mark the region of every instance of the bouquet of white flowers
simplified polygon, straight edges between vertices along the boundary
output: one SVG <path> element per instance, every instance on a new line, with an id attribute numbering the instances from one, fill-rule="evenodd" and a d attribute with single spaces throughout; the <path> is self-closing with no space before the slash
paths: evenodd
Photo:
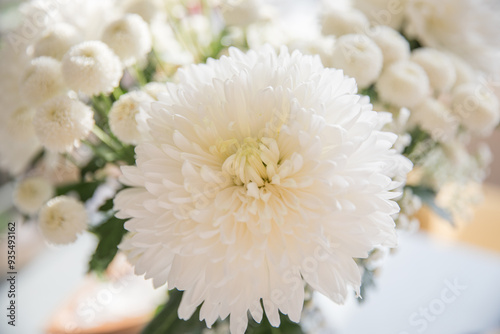
<path id="1" fill-rule="evenodd" d="M 397 246 L 396 229 L 413 229 L 419 225 L 414 215 L 424 203 L 449 220 L 466 218 L 480 194 L 471 190 L 484 179 L 490 157 L 486 146 L 470 147 L 471 138 L 489 135 L 500 121 L 497 60 L 500 50 L 500 39 L 496 33 L 499 10 L 471 0 L 448 1 L 412 0 L 356 0 L 348 7 L 325 3 L 317 22 L 295 34 L 268 4 L 257 0 L 223 1 L 195 0 L 33 0 L 18 7 L 20 24 L 3 36 L 0 52 L 0 165 L 7 181 L 15 184 L 12 195 L 15 208 L 4 214 L 4 219 L 18 211 L 28 223 L 37 224 L 49 244 L 69 244 L 87 229 L 100 240 L 89 262 L 89 271 L 103 272 L 118 252 L 126 254 L 136 273 L 152 280 L 156 287 L 168 284 L 170 297 L 143 333 L 205 333 L 207 327 L 219 332 L 242 333 L 268 333 L 307 333 L 299 324 L 310 290 L 316 290 L 341 304 L 349 293 L 363 294 L 386 251 Z"/>

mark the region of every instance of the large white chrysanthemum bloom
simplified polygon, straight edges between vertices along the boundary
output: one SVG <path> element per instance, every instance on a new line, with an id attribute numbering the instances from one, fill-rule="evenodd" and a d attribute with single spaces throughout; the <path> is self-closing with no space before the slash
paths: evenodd
<path id="1" fill-rule="evenodd" d="M 457 117 L 453 115 L 450 109 L 445 106 L 442 102 L 432 98 L 428 98 L 412 109 L 410 120 L 411 123 L 418 125 L 423 129 L 429 133 L 434 140 L 444 142 L 452 139 L 456 132 L 459 124 Z"/>
<path id="2" fill-rule="evenodd" d="M 42 206 L 48 200 L 54 196 L 54 189 L 51 183 L 45 178 L 36 176 L 26 178 L 17 183 L 13 193 L 13 200 L 15 205 L 22 213 L 29 214 L 35 214 Z"/>
<path id="3" fill-rule="evenodd" d="M 370 30 L 369 35 L 376 44 L 378 45 L 382 52 L 383 56 L 383 63 L 385 67 L 395 62 L 400 61 L 407 60 L 410 55 L 410 46 L 407 40 L 397 31 L 387 26 L 376 26 Z"/>
<path id="4" fill-rule="evenodd" d="M 155 100 L 146 92 L 138 91 L 134 91 L 123 95 L 116 101 L 114 102 L 109 114 L 109 121 L 110 129 L 116 137 L 125 143 L 130 144 L 136 144 L 141 141 L 142 136 L 138 128 L 136 117 L 141 111 L 141 105 L 150 103 Z"/>
<path id="5" fill-rule="evenodd" d="M 38 221 L 39 227 L 43 235 L 48 242 L 55 244 L 66 244 L 74 242 L 77 238 L 78 234 L 82 233 L 87 227 L 88 217 L 85 207 L 81 202 L 73 198 L 66 196 L 58 196 L 48 201 L 40 210 Z"/>
<path id="6" fill-rule="evenodd" d="M 101 93 L 110 93 L 114 88 L 118 86 L 123 73 L 120 60 L 108 46 L 100 41 L 86 41 L 72 47 L 65 55 L 62 60 L 62 70 L 65 81 L 71 89 L 90 95 L 97 95 Z"/>
<path id="7" fill-rule="evenodd" d="M 103 32 L 102 41 L 104 42 L 118 55 L 125 66 L 131 66 L 139 60 L 141 60 L 151 51 L 152 45 L 152 37 L 147 23 L 138 14 L 126 14 L 125 16 L 109 24 Z"/>
<path id="8" fill-rule="evenodd" d="M 59 60 L 61 60 L 64 55 L 72 46 L 81 42 L 82 36 L 74 26 L 61 22 L 49 27 L 35 44 L 34 47 L 34 55 L 38 57 L 43 56 L 47 56 Z"/>
<path id="9" fill-rule="evenodd" d="M 40 141 L 47 149 L 59 152 L 69 151 L 83 139 L 87 137 L 94 125 L 93 112 L 91 108 L 79 101 L 64 95 L 53 98 L 38 108 L 34 117 L 33 122 L 36 134 Z"/>
<path id="10" fill-rule="evenodd" d="M 33 59 L 26 69 L 20 83 L 20 91 L 24 99 L 33 105 L 38 105 L 60 93 L 65 87 L 61 71 L 61 66 L 60 62 L 50 57 L 43 56 Z"/>
<path id="11" fill-rule="evenodd" d="M 185 68 L 179 72 L 180 84 L 167 83 L 169 92 L 153 104 L 149 123 L 151 139 L 136 146 L 137 166 L 123 167 L 122 183 L 133 187 L 120 192 L 114 200 L 118 218 L 132 218 L 124 225 L 133 234 L 121 246 L 135 265 L 136 273 L 152 279 L 155 286 L 165 285 L 185 291 L 178 313 L 181 318 L 188 319 L 202 302 L 200 317 L 210 326 L 219 318 L 230 316 L 231 334 L 242 334 L 247 326 L 247 311 L 258 323 L 263 318 L 261 299 L 268 319 L 274 327 L 280 324 L 278 309 L 293 321 L 299 321 L 304 298 L 304 282 L 338 303 L 344 302 L 350 285 L 359 292 L 360 272 L 353 258 L 365 257 L 375 245 L 396 246 L 396 237 L 392 215 L 400 210 L 393 199 L 397 194 L 391 191 L 398 185 L 391 177 L 403 177 L 411 167 L 411 163 L 391 149 L 397 135 L 379 130 L 390 118 L 389 114 L 372 111 L 371 105 L 360 100 L 354 79 L 346 78 L 341 70 L 324 68 L 318 57 L 306 56 L 297 51 L 291 54 L 284 47 L 279 55 L 269 46 L 246 54 L 234 48 L 229 49 L 229 56 Z"/>
<path id="12" fill-rule="evenodd" d="M 478 134 L 489 135 L 498 124 L 500 120 L 500 105 L 498 99 L 493 92 L 486 87 L 482 85 L 474 83 L 468 83 L 460 86 L 455 89 L 452 96 L 452 110 L 459 118 L 464 127 Z"/>
<path id="13" fill-rule="evenodd" d="M 376 88 L 380 98 L 384 101 L 400 107 L 412 107 L 423 101 L 425 97 L 429 95 L 430 91 L 430 87 L 429 80 L 425 71 L 417 64 L 410 61 L 401 61 L 395 63 L 384 69 L 376 84 Z"/>
<path id="14" fill-rule="evenodd" d="M 370 25 L 365 15 L 359 10 L 352 8 L 341 9 L 335 8 L 330 8 L 323 13 L 322 22 L 322 35 L 331 35 L 340 36 L 348 34 L 362 34 L 368 31 Z"/>
<path id="15" fill-rule="evenodd" d="M 376 81 L 380 74 L 383 64 L 383 56 L 382 52 L 375 42 L 365 35 L 357 34 L 349 34 L 340 37 L 336 42 L 333 52 L 331 62 L 331 66 L 344 70 L 345 74 L 355 78 L 357 83 L 360 88 L 364 88 L 369 86 Z"/>
<path id="16" fill-rule="evenodd" d="M 444 53 L 432 48 L 420 48 L 412 52 L 410 60 L 418 64 L 425 70 L 429 80 L 430 86 L 437 92 L 445 92 L 450 90 L 456 81 L 456 74 L 455 67 L 451 59 Z"/>

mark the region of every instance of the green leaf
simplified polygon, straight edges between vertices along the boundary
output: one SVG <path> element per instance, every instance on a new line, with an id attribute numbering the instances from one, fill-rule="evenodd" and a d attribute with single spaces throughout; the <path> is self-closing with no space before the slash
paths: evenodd
<path id="1" fill-rule="evenodd" d="M 428 205 L 433 211 L 441 217 L 449 222 L 452 226 L 456 226 L 455 225 L 452 213 L 448 210 L 441 207 L 436 204 L 435 200 L 436 196 L 436 192 L 432 189 L 427 187 L 419 186 L 413 186 L 415 187 L 410 187 L 415 195 L 419 196 L 424 204 Z"/>
<path id="2" fill-rule="evenodd" d="M 103 204 L 99 207 L 98 211 L 105 212 L 106 212 L 113 209 L 114 202 L 113 204 L 113 202 L 114 198 L 110 198 L 103 203 L 105 204 Z"/>
<path id="3" fill-rule="evenodd" d="M 195 313 L 189 320 L 185 321 L 178 318 L 177 311 L 181 301 L 183 292 L 176 290 L 171 290 L 169 293 L 169 299 L 165 305 L 156 315 L 153 319 L 142 332 L 142 334 L 163 334 L 172 333 L 195 334 L 201 334 L 206 327 L 205 323 L 199 320 L 199 306 Z"/>
<path id="4" fill-rule="evenodd" d="M 91 258 L 88 271 L 103 272 L 108 266 L 115 256 L 118 250 L 118 246 L 127 231 L 124 227 L 125 220 L 112 216 L 103 223 L 91 229 L 90 232 L 94 233 L 99 238 L 99 242 L 94 253 Z"/>
<path id="5" fill-rule="evenodd" d="M 85 202 L 92 197 L 97 188 L 103 181 L 93 181 L 91 182 L 81 182 L 68 184 L 60 186 L 56 189 L 56 193 L 58 196 L 66 194 L 70 192 L 76 192 L 79 196 L 81 201 Z"/>
<path id="6" fill-rule="evenodd" d="M 178 318 L 177 313 L 178 308 L 181 301 L 183 292 L 176 290 L 169 291 L 169 299 L 166 304 L 156 315 L 153 319 L 143 331 L 142 334 L 168 334 L 172 333 L 195 334 L 201 334 L 206 327 L 206 322 L 198 321 L 200 306 L 189 320 L 185 321 Z M 280 314 L 281 325 L 277 328 L 271 326 L 265 314 L 260 324 L 250 319 L 246 333 L 247 334 L 304 334 L 299 324 L 293 322 L 285 315 Z M 213 325 L 216 327 L 222 322 L 217 322 Z M 229 321 L 226 318 L 225 322 Z"/>

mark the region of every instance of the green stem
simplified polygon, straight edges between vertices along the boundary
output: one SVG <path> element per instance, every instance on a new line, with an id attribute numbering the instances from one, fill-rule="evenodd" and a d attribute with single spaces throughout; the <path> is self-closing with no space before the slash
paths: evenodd
<path id="1" fill-rule="evenodd" d="M 93 133 L 105 144 L 111 149 L 114 151 L 117 151 L 121 149 L 123 145 L 121 145 L 115 141 L 106 133 L 100 128 L 96 125 L 95 125 L 93 129 Z"/>

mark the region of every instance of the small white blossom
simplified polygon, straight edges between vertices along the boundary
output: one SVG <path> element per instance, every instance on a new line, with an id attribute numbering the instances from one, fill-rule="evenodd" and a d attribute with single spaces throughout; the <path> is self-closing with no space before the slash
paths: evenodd
<path id="1" fill-rule="evenodd" d="M 54 196 L 54 189 L 51 183 L 45 178 L 37 176 L 35 177 L 27 177 L 16 184 L 13 195 L 14 205 L 23 213 L 31 215 L 37 213 L 44 203 Z"/>
<path id="2" fill-rule="evenodd" d="M 52 58 L 43 56 L 33 59 L 24 72 L 20 86 L 20 92 L 25 99 L 32 105 L 37 105 L 49 99 L 62 92 L 65 87 L 61 71 L 61 66 L 60 62 Z"/>
<path id="3" fill-rule="evenodd" d="M 410 118 L 410 122 L 414 124 L 418 124 L 421 128 L 429 132 L 431 136 L 434 140 L 444 142 L 452 139 L 456 132 L 458 127 L 458 120 L 452 113 L 450 109 L 445 106 L 442 102 L 432 98 L 428 98 L 412 109 L 412 112 Z"/>
<path id="4" fill-rule="evenodd" d="M 49 100 L 38 108 L 34 117 L 33 122 L 36 134 L 41 142 L 47 149 L 59 152 L 69 151 L 83 139 L 87 137 L 94 125 L 93 112 L 88 106 L 81 102 L 64 95 Z"/>
<path id="5" fill-rule="evenodd" d="M 376 26 L 370 30 L 369 35 L 372 39 L 379 47 L 383 54 L 384 64 L 384 68 L 395 62 L 409 59 L 410 55 L 410 47 L 408 41 L 397 31 L 387 26 Z"/>
<path id="6" fill-rule="evenodd" d="M 114 88 L 118 86 L 123 73 L 120 60 L 108 46 L 100 41 L 86 41 L 72 47 L 65 55 L 62 60 L 62 70 L 65 81 L 71 89 L 90 95 L 97 95 L 101 93 L 108 93 L 112 92 Z"/>
<path id="7" fill-rule="evenodd" d="M 377 91 L 381 100 L 395 105 L 401 107 L 412 107 L 420 103 L 430 92 L 429 80 L 425 71 L 417 64 L 410 61 L 401 61 L 395 63 L 384 69 L 376 84 Z"/>
<path id="8" fill-rule="evenodd" d="M 425 70 L 429 80 L 430 85 L 436 92 L 445 92 L 450 90 L 456 81 L 456 74 L 454 65 L 450 58 L 444 53 L 432 48 L 419 48 L 412 52 L 410 59 L 419 65 Z"/>
<path id="9" fill-rule="evenodd" d="M 364 34 L 369 28 L 369 22 L 365 15 L 359 10 L 352 8 L 342 9 L 334 8 L 330 8 L 323 14 L 322 21 L 322 35 L 329 35 L 340 36 L 348 34 Z"/>
<path id="10" fill-rule="evenodd" d="M 74 26 L 66 23 L 60 22 L 48 28 L 34 45 L 34 54 L 36 57 L 43 56 L 47 56 L 59 60 L 61 60 L 64 55 L 72 46 L 81 42 L 82 36 Z"/>
<path id="11" fill-rule="evenodd" d="M 152 97 L 146 93 L 141 91 L 134 91 L 123 95 L 116 101 L 114 102 L 109 114 L 109 121 L 110 129 L 116 137 L 125 143 L 130 144 L 136 144 L 141 141 L 142 136 L 138 128 L 138 124 L 136 118 L 141 110 L 141 105 L 150 103 L 154 101 Z"/>
<path id="12" fill-rule="evenodd" d="M 357 83 L 360 88 L 364 88 L 369 86 L 376 81 L 380 74 L 383 64 L 383 57 L 382 52 L 378 46 L 367 36 L 358 34 L 348 34 L 340 37 L 336 42 L 331 61 L 332 67 L 342 69 L 346 75 L 355 78 Z"/>
<path id="13" fill-rule="evenodd" d="M 109 24 L 103 32 L 102 41 L 106 43 L 110 47 L 126 66 L 130 66 L 142 59 L 151 51 L 152 45 L 152 37 L 147 23 L 138 14 L 128 14 L 123 17 Z"/>
<path id="14" fill-rule="evenodd" d="M 469 130 L 479 134 L 489 135 L 498 124 L 500 120 L 500 105 L 498 99 L 493 92 L 483 85 L 472 83 L 468 83 L 460 86 L 455 89 L 452 96 L 452 106 L 454 114 L 458 116 L 463 126 Z"/>
<path id="15" fill-rule="evenodd" d="M 81 202 L 73 198 L 65 196 L 58 196 L 48 201 L 40 210 L 38 224 L 43 235 L 48 242 L 55 244 L 68 244 L 74 242 L 77 238 L 78 234 L 82 233 L 87 227 L 88 217 L 85 207 Z"/>

